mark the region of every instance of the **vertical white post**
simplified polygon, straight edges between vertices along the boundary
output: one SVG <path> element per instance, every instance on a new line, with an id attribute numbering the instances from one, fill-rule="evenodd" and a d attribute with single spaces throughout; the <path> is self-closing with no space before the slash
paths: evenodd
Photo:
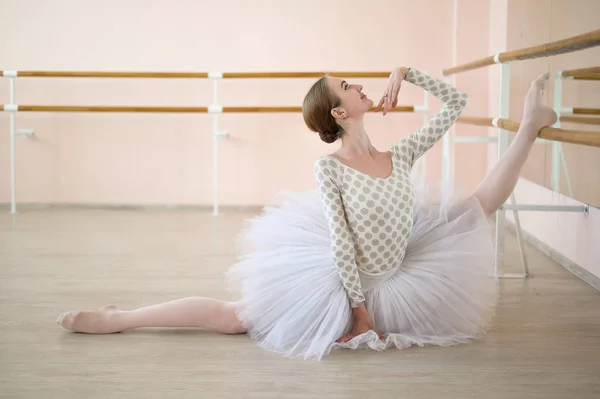
<path id="1" fill-rule="evenodd" d="M 500 208 L 496 214 L 496 249 L 495 262 L 496 274 L 500 274 L 497 272 L 502 268 L 504 259 L 505 229 L 505 223 L 506 217 L 504 208 Z M 501 77 L 500 102 L 499 117 L 507 119 L 509 115 L 509 108 L 510 72 L 510 63 L 503 63 L 501 66 Z M 500 128 L 498 131 L 498 160 L 500 160 L 507 148 L 508 144 L 508 132 L 505 130 Z"/>
<path id="2" fill-rule="evenodd" d="M 442 143 L 442 175 L 443 189 L 446 193 L 450 184 L 450 175 L 451 177 L 450 168 L 450 134 L 453 128 L 451 127 L 449 131 L 443 136 Z M 444 81 L 450 85 L 452 80 L 451 76 L 445 76 Z"/>
<path id="3" fill-rule="evenodd" d="M 520 255 L 523 267 L 523 275 L 517 277 L 524 277 L 529 278 L 529 271 L 528 262 L 525 254 L 525 250 L 523 242 L 522 233 L 519 214 L 517 209 L 513 209 L 513 214 L 515 221 L 517 242 L 519 247 Z M 516 208 L 516 200 L 513 192 L 510 197 L 512 206 Z"/>
<path id="4" fill-rule="evenodd" d="M 454 161 L 451 155 L 451 137 L 455 128 L 453 123 L 449 130 L 444 135 L 442 141 L 442 164 L 443 172 L 442 176 L 443 186 L 443 192 L 445 196 L 449 191 L 450 186 L 454 181 Z M 458 60 L 458 51 L 459 9 L 458 0 L 454 0 L 453 3 L 452 30 L 452 64 L 457 66 Z M 444 79 L 445 83 L 452 84 L 453 80 L 453 76 L 445 76 Z"/>
<path id="5" fill-rule="evenodd" d="M 429 118 L 428 95 L 428 91 L 424 90 L 423 89 L 424 95 L 424 100 L 423 104 L 424 108 L 423 113 L 424 127 L 428 122 Z M 424 155 L 423 153 L 421 169 L 421 178 L 424 184 L 426 182 L 427 160 L 427 151 Z"/>
<path id="6" fill-rule="evenodd" d="M 554 141 L 556 142 L 552 142 L 552 159 L 551 186 L 554 192 L 559 192 L 560 188 L 560 172 L 561 148 L 560 142 Z M 553 106 L 554 110 L 560 118 L 561 113 L 562 105 L 562 72 L 558 70 L 555 74 L 555 79 Z M 560 119 L 559 118 L 553 127 L 560 128 Z"/>
<path id="7" fill-rule="evenodd" d="M 562 146 L 561 144 L 559 154 L 560 152 L 560 160 L 565 178 L 565 180 L 567 188 L 567 192 L 568 196 L 572 197 L 573 195 L 572 188 L 569 176 L 566 160 L 564 156 L 564 151 L 562 150 Z"/>
<path id="8" fill-rule="evenodd" d="M 16 213 L 16 158 L 15 137 L 16 139 L 15 125 L 16 111 L 10 111 L 10 140 L 11 172 L 11 213 L 14 214 Z M 9 99 L 11 105 L 15 106 L 15 78 L 10 76 L 9 81 L 9 87 L 10 95 Z"/>
<path id="9" fill-rule="evenodd" d="M 213 215 L 218 215 L 219 208 L 218 205 L 219 176 L 218 169 L 218 141 L 219 137 L 218 132 L 218 114 L 213 112 L 212 117 L 212 130 L 213 152 Z M 218 105 L 218 83 L 217 79 L 213 79 L 213 105 L 216 106 Z"/>
<path id="10" fill-rule="evenodd" d="M 500 273 L 504 265 L 506 214 L 503 206 L 496 212 L 496 274 L 505 278 L 510 277 L 529 277 L 529 269 L 524 247 L 522 236 L 522 232 L 518 210 L 513 209 L 513 213 L 516 231 L 517 241 L 519 247 L 520 255 L 523 267 L 523 274 L 519 275 Z M 501 77 L 500 108 L 499 113 L 501 118 L 507 119 L 509 117 L 510 89 L 510 63 L 503 63 L 501 66 Z M 498 162 L 502 158 L 508 146 L 508 131 L 499 128 L 498 147 Z M 516 208 L 516 199 L 513 191 L 510 196 L 511 205 Z"/>

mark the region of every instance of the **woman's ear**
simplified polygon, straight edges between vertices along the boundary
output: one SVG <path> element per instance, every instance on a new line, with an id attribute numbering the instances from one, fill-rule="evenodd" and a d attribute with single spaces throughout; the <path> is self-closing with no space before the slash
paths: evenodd
<path id="1" fill-rule="evenodd" d="M 346 112 L 343 108 L 337 107 L 333 109 L 332 108 L 331 115 L 336 119 L 345 119 L 348 117 Z"/>

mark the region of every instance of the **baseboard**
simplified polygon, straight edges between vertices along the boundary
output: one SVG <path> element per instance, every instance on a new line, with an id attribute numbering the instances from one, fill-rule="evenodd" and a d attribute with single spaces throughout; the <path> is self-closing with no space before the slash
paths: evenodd
<path id="1" fill-rule="evenodd" d="M 136 204 L 105 204 L 83 203 L 19 203 L 17 207 L 17 212 L 22 211 L 31 211 L 47 209 L 68 209 L 91 210 L 125 210 L 148 211 L 192 211 L 212 213 L 213 209 L 212 205 L 171 204 L 150 204 L 146 205 Z M 241 206 L 233 205 L 219 205 L 219 213 L 230 212 L 260 212 L 264 206 L 260 205 Z M 10 203 L 0 203 L 0 209 L 10 210 L 11 206 Z"/>
<path id="2" fill-rule="evenodd" d="M 600 292 L 600 277 L 593 274 L 578 265 L 550 246 L 531 234 L 522 229 L 522 238 L 528 243 L 547 256 L 555 261 L 568 271 L 588 284 Z M 516 232 L 516 228 L 515 223 L 507 219 L 506 221 L 506 225 L 511 231 Z"/>

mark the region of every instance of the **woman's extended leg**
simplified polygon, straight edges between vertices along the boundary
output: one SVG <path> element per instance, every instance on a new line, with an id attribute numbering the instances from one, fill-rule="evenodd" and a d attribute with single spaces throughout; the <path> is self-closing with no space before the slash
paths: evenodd
<path id="1" fill-rule="evenodd" d="M 520 127 L 514 139 L 495 167 L 490 172 L 479 185 L 474 194 L 478 199 L 487 215 L 493 213 L 503 205 L 513 191 L 518 180 L 522 167 L 541 128 L 553 125 L 557 119 L 556 113 L 542 103 L 542 96 L 548 80 L 549 74 L 545 73 L 532 82 L 525 101 L 523 117 Z"/>
<path id="2" fill-rule="evenodd" d="M 236 315 L 236 303 L 201 297 L 188 297 L 160 304 L 145 307 L 130 311 L 121 310 L 114 306 L 106 306 L 98 310 L 80 311 L 67 312 L 59 316 L 57 323 L 66 329 L 75 332 L 99 334 L 113 333 L 143 327 L 191 327 L 206 328 L 229 334 L 238 334 L 246 332 L 240 323 Z"/>

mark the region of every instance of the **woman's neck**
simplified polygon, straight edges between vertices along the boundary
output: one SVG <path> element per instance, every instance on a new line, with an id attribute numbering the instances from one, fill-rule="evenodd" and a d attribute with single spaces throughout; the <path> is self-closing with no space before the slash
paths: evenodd
<path id="1" fill-rule="evenodd" d="M 344 158 L 349 158 L 369 156 L 373 156 L 378 152 L 373 146 L 362 122 L 360 121 L 344 127 L 344 133 L 342 137 L 342 147 L 337 151 L 340 156 Z"/>

